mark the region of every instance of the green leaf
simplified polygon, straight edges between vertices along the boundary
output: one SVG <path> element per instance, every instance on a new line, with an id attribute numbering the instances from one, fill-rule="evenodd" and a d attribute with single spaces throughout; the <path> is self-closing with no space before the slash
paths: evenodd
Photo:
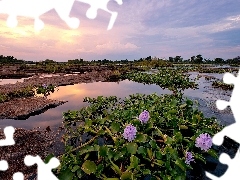
<path id="1" fill-rule="evenodd" d="M 82 169 L 86 174 L 90 175 L 91 173 L 95 173 L 96 171 L 97 166 L 96 165 L 93 161 L 87 160 L 82 164 Z"/>
<path id="2" fill-rule="evenodd" d="M 135 143 L 128 143 L 127 146 L 127 151 L 131 154 L 136 154 L 138 147 L 139 146 Z"/>
<path id="3" fill-rule="evenodd" d="M 81 149 L 79 152 L 80 155 L 82 155 L 89 152 L 96 151 L 94 147 L 95 146 L 86 145 L 88 146 L 86 146 L 82 148 Z"/>
<path id="4" fill-rule="evenodd" d="M 217 152 L 215 150 L 211 149 L 207 151 L 208 154 L 217 159 L 219 158 Z"/>
<path id="5" fill-rule="evenodd" d="M 77 175 L 79 179 L 83 177 L 84 174 L 82 170 L 80 169 L 77 170 Z"/>
<path id="6" fill-rule="evenodd" d="M 185 104 L 180 105 L 180 107 L 181 109 L 187 106 L 186 102 Z"/>
<path id="7" fill-rule="evenodd" d="M 162 166 L 166 163 L 164 161 L 156 159 L 156 163 L 161 166 Z"/>
<path id="8" fill-rule="evenodd" d="M 100 146 L 99 151 L 99 155 L 103 157 L 106 157 L 108 154 L 108 147 L 106 146 Z"/>
<path id="9" fill-rule="evenodd" d="M 205 159 L 201 154 L 197 153 L 193 155 L 195 156 L 194 157 L 199 160 L 200 160 L 206 164 L 206 160 Z"/>
<path id="10" fill-rule="evenodd" d="M 136 156 L 132 155 L 130 158 L 130 166 L 133 168 L 137 168 L 139 161 L 139 160 Z"/>
<path id="11" fill-rule="evenodd" d="M 147 138 L 147 135 L 143 134 L 137 134 L 135 140 L 137 142 L 144 142 L 142 143 L 146 142 Z"/>
<path id="12" fill-rule="evenodd" d="M 149 144 L 150 144 L 153 149 L 157 148 L 158 147 L 156 141 L 154 140 L 150 140 Z"/>
<path id="13" fill-rule="evenodd" d="M 183 171 L 186 171 L 187 167 L 184 161 L 178 158 L 175 162 L 176 165 L 180 167 Z"/>
<path id="14" fill-rule="evenodd" d="M 141 172 L 143 172 L 143 175 L 147 175 L 151 174 L 151 171 L 149 169 L 145 169 Z"/>
<path id="15" fill-rule="evenodd" d="M 89 129 L 92 125 L 92 120 L 88 119 L 85 121 L 84 127 L 85 126 L 86 129 L 88 127 Z"/>
<path id="16" fill-rule="evenodd" d="M 167 140 L 165 142 L 166 144 L 171 145 L 173 141 L 173 139 L 171 137 L 167 136 Z"/>
<path id="17" fill-rule="evenodd" d="M 72 180 L 74 175 L 71 171 L 70 169 L 67 169 L 65 170 L 61 172 L 60 171 L 59 177 L 58 175 L 59 180 Z"/>
<path id="18" fill-rule="evenodd" d="M 147 148 L 147 153 L 149 158 L 152 159 L 153 154 L 152 149 Z"/>
<path id="19" fill-rule="evenodd" d="M 121 176 L 121 180 L 132 180 L 132 175 L 134 175 L 130 172 L 124 172 Z"/>
<path id="20" fill-rule="evenodd" d="M 189 128 L 185 125 L 180 125 L 179 128 L 182 129 L 187 129 Z"/>
<path id="21" fill-rule="evenodd" d="M 202 132 L 211 134 L 215 134 L 211 129 L 207 128 L 203 128 L 202 131 Z"/>
<path id="22" fill-rule="evenodd" d="M 146 156 L 147 152 L 147 149 L 142 146 L 139 146 L 138 148 L 138 152 L 137 150 L 138 154 L 142 154 L 142 155 Z"/>
<path id="23" fill-rule="evenodd" d="M 110 127 L 112 131 L 112 133 L 116 133 L 120 131 L 120 125 L 121 124 L 115 122 L 111 123 L 111 126 Z"/>
<path id="24" fill-rule="evenodd" d="M 177 142 L 182 142 L 183 137 L 181 133 L 182 132 L 178 132 L 175 134 L 175 138 Z"/>
<path id="25" fill-rule="evenodd" d="M 44 163 L 45 161 L 45 164 L 49 164 L 48 163 L 51 159 L 52 158 L 55 156 L 53 154 L 49 154 L 45 159 Z"/>
<path id="26" fill-rule="evenodd" d="M 74 172 L 78 170 L 79 168 L 80 170 L 80 166 L 76 165 L 72 168 L 72 170 L 70 171 Z"/>
<path id="27" fill-rule="evenodd" d="M 162 155 L 163 156 L 161 152 L 162 151 L 156 151 L 156 155 L 155 153 L 157 159 L 162 159 Z"/>

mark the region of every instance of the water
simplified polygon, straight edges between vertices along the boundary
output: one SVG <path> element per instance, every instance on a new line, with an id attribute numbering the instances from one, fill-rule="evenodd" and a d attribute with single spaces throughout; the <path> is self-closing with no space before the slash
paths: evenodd
<path id="1" fill-rule="evenodd" d="M 63 120 L 62 115 L 63 112 L 69 110 L 78 110 L 88 104 L 83 102 L 84 97 L 110 96 L 115 96 L 123 98 L 131 94 L 139 93 L 144 94 L 150 94 L 155 92 L 160 95 L 163 94 L 171 94 L 171 91 L 166 89 L 164 90 L 156 85 L 146 85 L 139 83 L 125 80 L 118 83 L 116 82 L 103 82 L 85 83 L 65 86 L 59 87 L 59 90 L 48 97 L 50 99 L 64 100 L 68 101 L 68 102 L 55 108 L 47 110 L 47 111 L 39 115 L 32 116 L 26 120 L 19 120 L 5 119 L 0 121 L 0 129 L 10 125 L 16 128 L 22 128 L 31 129 L 37 127 L 45 128 L 49 126 L 57 128 L 57 127 L 61 126 Z M 217 99 L 230 100 L 231 91 L 226 92 L 218 90 L 211 88 L 211 81 L 208 81 L 203 77 L 196 82 L 199 84 L 199 89 L 194 90 L 188 89 L 184 91 L 184 96 L 188 97 L 195 100 L 198 100 L 200 104 L 200 110 L 202 110 L 207 117 L 215 116 L 220 121 L 224 124 L 230 124 L 234 122 L 234 119 L 231 113 L 229 114 L 224 114 L 214 111 L 210 107 L 213 102 L 214 104 Z M 195 78 L 199 74 L 204 75 L 208 75 L 213 76 L 220 79 L 223 77 L 223 74 L 212 74 L 192 72 L 190 78 Z"/>

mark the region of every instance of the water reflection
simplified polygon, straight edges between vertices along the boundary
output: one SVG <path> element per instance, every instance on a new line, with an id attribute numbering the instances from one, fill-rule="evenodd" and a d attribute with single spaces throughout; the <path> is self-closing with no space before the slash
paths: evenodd
<path id="1" fill-rule="evenodd" d="M 62 105 L 52 109 L 50 109 L 42 114 L 33 116 L 26 120 L 11 120 L 9 119 L 0 121 L 0 127 L 2 128 L 6 126 L 11 125 L 17 128 L 24 128 L 31 129 L 35 127 L 39 127 L 46 128 L 47 126 L 58 127 L 62 124 L 62 112 L 69 110 L 78 110 L 82 107 L 86 106 L 88 104 L 83 102 L 84 97 L 111 96 L 116 96 L 122 98 L 135 93 L 150 94 L 155 92 L 160 95 L 161 94 L 169 94 L 172 92 L 166 89 L 164 90 L 156 85 L 146 85 L 139 83 L 125 80 L 118 83 L 114 82 L 102 82 L 86 83 L 64 86 L 59 87 L 59 90 L 52 94 L 47 98 L 52 99 L 56 99 L 69 101 Z M 184 91 L 184 95 L 194 99 L 200 100 L 202 104 L 202 109 L 207 115 L 212 116 L 217 116 L 221 121 L 221 119 L 232 123 L 234 120 L 232 115 L 225 116 L 217 114 L 212 112 L 207 108 L 207 104 L 210 100 L 214 101 L 217 99 L 222 99 L 229 100 L 229 96 L 224 95 L 220 98 L 221 93 L 215 90 L 211 89 L 211 82 L 207 81 L 202 76 L 197 82 L 199 85 L 199 89 L 195 90 L 189 89 Z M 222 78 L 223 74 L 207 74 L 210 75 L 215 76 L 218 78 Z M 190 78 L 194 78 L 200 73 L 191 73 Z"/>

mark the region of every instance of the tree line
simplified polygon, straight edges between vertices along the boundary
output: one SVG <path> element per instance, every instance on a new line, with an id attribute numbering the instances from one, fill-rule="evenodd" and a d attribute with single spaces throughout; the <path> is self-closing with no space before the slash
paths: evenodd
<path id="1" fill-rule="evenodd" d="M 170 63 L 186 63 L 199 64 L 203 63 L 212 64 L 240 64 L 240 56 L 235 57 L 231 59 L 226 59 L 226 60 L 222 58 L 209 59 L 203 58 L 201 54 L 198 54 L 198 55 L 190 57 L 189 59 L 185 59 L 185 60 L 180 56 L 170 57 L 167 59 L 163 59 L 155 57 L 150 56 L 144 57 L 146 58 L 141 58 L 137 60 L 136 59 L 132 60 L 125 59 L 123 60 L 114 60 L 116 61 L 105 59 L 99 60 L 85 61 L 82 58 L 69 60 L 66 62 L 59 62 L 52 60 L 48 59 L 41 61 L 38 62 L 32 61 L 19 60 L 16 58 L 12 56 L 8 56 L 0 55 L 0 64 L 53 64 L 58 63 L 79 64 L 93 64 L 98 65 L 119 64 L 131 64 L 135 62 L 140 62 L 161 61 L 166 61 Z"/>

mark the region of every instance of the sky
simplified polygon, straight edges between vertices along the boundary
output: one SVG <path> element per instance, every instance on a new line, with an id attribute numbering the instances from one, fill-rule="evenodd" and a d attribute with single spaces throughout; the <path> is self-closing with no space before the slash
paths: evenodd
<path id="1" fill-rule="evenodd" d="M 17 27 L 13 28 L 8 27 L 6 23 L 9 14 L 3 14 L 0 8 L 0 54 L 13 56 L 19 59 L 38 61 L 48 59 L 52 59 L 56 61 L 66 61 L 70 59 L 98 60 L 101 59 L 120 60 L 125 59 L 132 60 L 151 56 L 161 58 L 166 58 L 180 56 L 184 59 L 188 59 L 192 56 L 200 54 L 205 58 L 213 59 L 219 57 L 226 59 L 235 57 L 240 55 L 240 0 L 123 0 L 123 4 L 119 5 L 113 0 L 108 3 L 108 10 L 119 12 L 117 18 L 112 29 L 107 31 L 107 29 L 111 14 L 102 10 L 98 10 L 96 19 L 88 19 L 85 14 L 91 5 L 75 0 L 69 16 L 79 18 L 80 24 L 77 29 L 72 29 L 62 20 L 54 9 L 40 15 L 40 19 L 44 22 L 44 29 L 38 32 L 34 28 L 34 19 L 30 17 L 18 16 L 18 23 Z M 3 1 L 15 1 L 13 0 L 0 0 L 0 6 Z M 17 0 L 25 2 L 28 0 Z M 94 1 L 102 1 L 100 0 L 91 0 Z M 26 5 L 25 8 L 31 7 Z"/>

